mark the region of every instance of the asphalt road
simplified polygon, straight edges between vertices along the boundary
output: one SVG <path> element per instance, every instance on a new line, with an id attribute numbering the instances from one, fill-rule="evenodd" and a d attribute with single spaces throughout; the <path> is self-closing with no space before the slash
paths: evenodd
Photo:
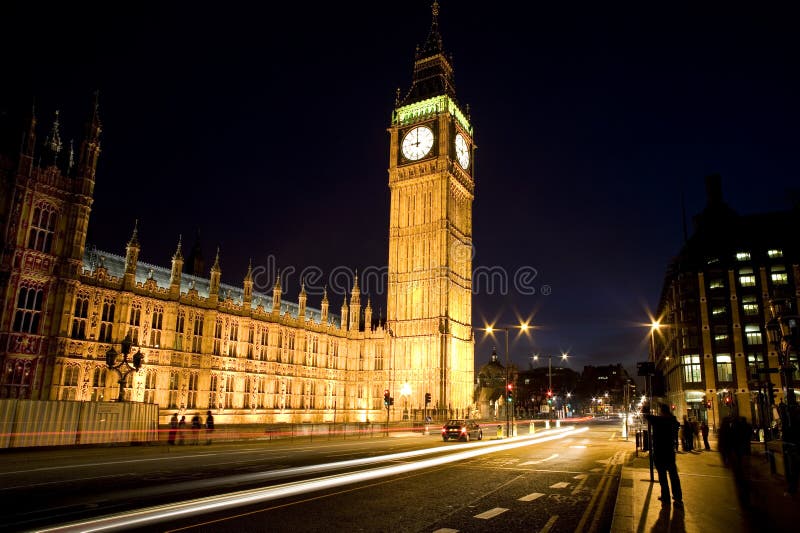
<path id="1" fill-rule="evenodd" d="M 527 427 L 521 427 L 518 438 L 465 443 L 444 442 L 436 435 L 407 434 L 384 438 L 347 441 L 247 442 L 211 445 L 104 448 L 6 453 L 0 469 L 0 499 L 3 503 L 2 522 L 6 530 L 29 530 L 111 514 L 122 516 L 123 529 L 135 528 L 130 521 L 131 511 L 161 505 L 159 521 L 139 523 L 142 530 L 265 531 L 550 531 L 608 531 L 622 462 L 634 445 L 620 441 L 617 421 L 578 424 L 575 431 L 537 431 L 533 439 L 527 435 Z M 73 530 L 89 530 L 88 524 L 78 524 Z"/>

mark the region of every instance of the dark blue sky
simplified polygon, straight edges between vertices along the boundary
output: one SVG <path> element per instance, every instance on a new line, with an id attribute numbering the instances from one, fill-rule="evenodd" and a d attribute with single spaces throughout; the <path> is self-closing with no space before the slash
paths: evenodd
<path id="1" fill-rule="evenodd" d="M 704 206 L 704 176 L 719 172 L 728 204 L 743 213 L 788 208 L 787 188 L 798 183 L 799 80 L 791 13 L 779 7 L 699 7 L 694 3 L 645 6 L 515 3 L 442 0 L 440 26 L 446 50 L 453 55 L 459 100 L 470 105 L 477 143 L 474 218 L 475 267 L 498 266 L 512 273 L 526 266 L 536 269 L 535 295 L 481 291 L 474 298 L 474 322 L 517 323 L 517 317 L 530 317 L 538 328 L 531 338 L 512 338 L 512 360 L 525 367 L 530 353 L 571 350 L 575 366 L 621 362 L 629 366 L 646 357 L 647 310 L 655 308 L 665 268 L 682 243 L 681 194 L 689 217 Z M 101 249 L 121 253 L 138 217 L 143 261 L 167 265 L 179 233 L 189 246 L 198 227 L 207 259 L 221 246 L 223 282 L 240 284 L 250 258 L 259 265 L 274 257 L 279 266 L 318 266 L 326 272 L 341 265 L 362 269 L 386 264 L 388 236 L 388 128 L 396 87 L 409 87 L 415 45 L 424 41 L 430 25 L 430 2 L 393 0 L 367 3 L 275 3 L 255 8 L 228 2 L 207 9 L 200 4 L 73 7 L 11 6 L 0 50 L 5 75 L 0 92 L 2 110 L 26 109 L 36 99 L 42 137 L 50 126 L 53 109 L 61 108 L 64 138 L 80 137 L 94 88 L 100 88 L 104 135 L 89 239 Z M 493 341 L 477 334 L 476 365 L 487 362 Z M 296 277 L 285 288 L 292 298 L 299 289 Z M 375 307 L 384 306 L 384 296 L 375 295 Z"/>

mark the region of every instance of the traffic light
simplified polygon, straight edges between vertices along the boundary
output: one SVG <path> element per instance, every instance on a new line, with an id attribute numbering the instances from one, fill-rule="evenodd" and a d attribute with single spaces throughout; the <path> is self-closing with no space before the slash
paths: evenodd
<path id="1" fill-rule="evenodd" d="M 712 405 L 711 399 L 710 401 L 709 399 L 706 403 L 706 405 L 707 409 L 711 409 Z"/>
<path id="2" fill-rule="evenodd" d="M 391 406 L 394 404 L 394 399 L 393 397 L 389 397 L 389 401 L 388 405 Z"/>
<path id="3" fill-rule="evenodd" d="M 391 405 L 390 400 L 391 400 L 390 395 L 390 391 L 387 389 L 385 389 L 384 392 L 384 403 L 386 407 L 389 407 Z"/>
<path id="4" fill-rule="evenodd" d="M 513 384 L 509 383 L 507 385 L 507 401 L 512 403 L 513 399 Z"/>
<path id="5" fill-rule="evenodd" d="M 426 405 L 431 403 L 431 394 L 429 393 L 425 393 L 425 403 Z"/>
<path id="6" fill-rule="evenodd" d="M 730 406 L 731 404 L 731 396 L 725 396 L 724 403 L 725 401 L 726 406 Z"/>

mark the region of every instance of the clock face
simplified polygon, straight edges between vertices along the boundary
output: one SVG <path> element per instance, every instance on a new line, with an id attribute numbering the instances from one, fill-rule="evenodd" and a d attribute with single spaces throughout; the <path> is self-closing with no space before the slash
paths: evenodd
<path id="1" fill-rule="evenodd" d="M 402 140 L 402 152 L 405 157 L 410 160 L 415 161 L 424 157 L 430 152 L 433 145 L 434 139 L 433 131 L 428 126 L 417 126 L 409 131 Z"/>
<path id="2" fill-rule="evenodd" d="M 455 138 L 455 142 L 456 156 L 458 161 L 460 165 L 464 170 L 468 169 L 470 161 L 470 157 L 469 148 L 466 141 L 464 137 L 461 133 L 458 133 Z"/>

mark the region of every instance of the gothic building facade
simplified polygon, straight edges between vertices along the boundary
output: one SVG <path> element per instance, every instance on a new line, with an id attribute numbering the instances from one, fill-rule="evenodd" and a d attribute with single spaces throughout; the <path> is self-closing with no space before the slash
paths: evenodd
<path id="1" fill-rule="evenodd" d="M 387 320 L 374 325 L 370 300 L 363 308 L 357 278 L 338 315 L 330 312 L 326 294 L 316 309 L 308 306 L 304 288 L 296 303 L 283 300 L 279 278 L 269 295 L 254 291 L 251 270 L 246 273 L 240 286 L 222 284 L 218 254 L 207 278 L 197 274 L 197 260 L 185 265 L 180 239 L 168 268 L 139 261 L 141 248 L 135 227 L 123 255 L 87 248 L 86 241 L 101 143 L 99 107 L 96 99 L 79 150 L 61 143 L 58 115 L 44 142 L 37 141 L 37 117 L 32 113 L 18 154 L 0 156 L 0 234 L 2 238 L 0 254 L 0 398 L 95 401 L 111 401 L 117 397 L 117 375 L 106 366 L 106 353 L 128 336 L 143 356 L 143 365 L 124 382 L 124 399 L 159 404 L 162 422 L 174 411 L 212 409 L 227 423 L 359 421 L 385 416 L 383 392 L 409 391 L 408 405 L 422 407 L 426 393 L 431 393 L 433 407 L 466 411 L 473 403 L 474 360 L 471 321 L 471 268 L 474 149 L 472 125 L 456 99 L 452 66 L 444 51 L 438 27 L 438 2 L 433 3 L 433 22 L 426 44 L 417 50 L 411 87 L 397 102 L 390 125 L 389 186 L 391 190 Z"/>

